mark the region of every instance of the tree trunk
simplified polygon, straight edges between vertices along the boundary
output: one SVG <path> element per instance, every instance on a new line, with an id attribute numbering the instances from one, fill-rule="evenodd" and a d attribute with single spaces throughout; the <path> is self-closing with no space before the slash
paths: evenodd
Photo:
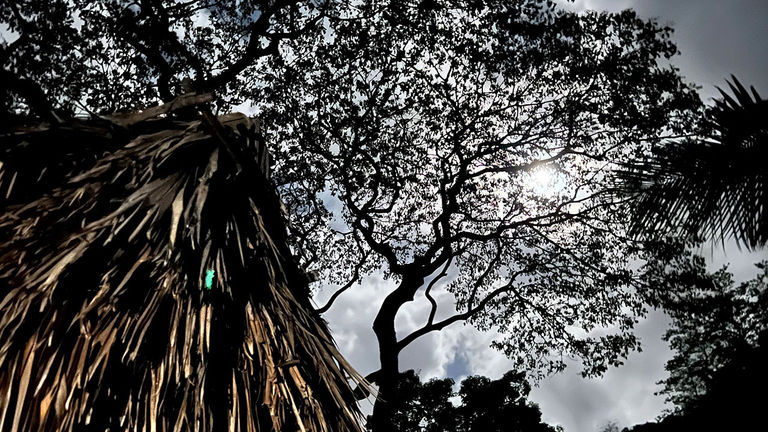
<path id="1" fill-rule="evenodd" d="M 399 355 L 400 349 L 396 335 L 395 320 L 398 311 L 406 303 L 412 301 L 416 292 L 424 284 L 424 277 L 420 276 L 406 275 L 399 286 L 386 297 L 374 322 L 373 329 L 377 337 L 379 347 L 381 368 L 377 374 L 376 383 L 378 387 L 378 396 L 374 406 L 373 414 L 369 422 L 369 426 L 373 432 L 383 432 L 392 430 L 391 420 L 393 413 L 392 398 L 396 396 L 396 391 L 399 378 Z"/>

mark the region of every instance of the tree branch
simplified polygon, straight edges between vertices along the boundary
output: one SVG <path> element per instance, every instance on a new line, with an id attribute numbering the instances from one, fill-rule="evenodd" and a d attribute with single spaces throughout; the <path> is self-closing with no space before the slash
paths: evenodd
<path id="1" fill-rule="evenodd" d="M 178 36 L 171 31 L 170 17 L 167 10 L 159 0 L 152 0 L 150 1 L 143 1 L 142 3 L 155 10 L 155 15 L 159 18 L 160 22 L 157 27 L 159 31 L 165 34 L 165 40 L 172 46 L 173 52 L 181 55 L 190 65 L 196 74 L 196 79 L 201 80 L 206 76 L 206 71 L 200 59 L 196 56 L 183 44 L 178 40 Z"/>
<path id="2" fill-rule="evenodd" d="M 196 83 L 199 88 L 206 91 L 211 91 L 223 86 L 237 77 L 237 75 L 259 58 L 277 53 L 280 40 L 289 38 L 293 39 L 304 33 L 319 21 L 324 15 L 324 8 L 319 16 L 309 21 L 302 29 L 292 32 L 269 33 L 270 19 L 280 10 L 297 4 L 300 0 L 278 0 L 269 8 L 264 10 L 256 21 L 252 24 L 248 43 L 244 54 L 236 61 L 220 73 L 206 80 Z M 261 39 L 266 38 L 270 40 L 266 47 L 262 46 Z"/>
<path id="3" fill-rule="evenodd" d="M 142 111 L 125 115 L 116 115 L 110 118 L 111 122 L 123 127 L 127 127 L 158 116 L 163 114 L 167 114 L 187 107 L 199 105 L 212 101 L 215 97 L 210 93 L 203 94 L 189 93 L 180 96 L 169 102 L 159 106 L 149 108 Z"/>
<path id="4" fill-rule="evenodd" d="M 500 259 L 502 251 L 502 248 L 498 240 L 496 241 L 497 249 L 496 254 L 492 260 L 488 264 L 486 268 L 483 272 L 475 281 L 472 291 L 468 300 L 467 305 L 468 309 L 471 309 L 475 300 L 478 290 L 484 281 L 488 276 Z"/>
<path id="5" fill-rule="evenodd" d="M 432 279 L 425 290 L 425 296 L 431 304 L 431 308 L 429 316 L 427 321 L 427 325 L 431 325 L 434 320 L 438 306 L 436 301 L 431 295 L 431 290 L 438 281 L 446 276 L 447 276 L 447 271 L 449 267 L 453 260 L 453 256 L 447 260 L 440 274 L 439 273 L 436 277 Z"/>
<path id="6" fill-rule="evenodd" d="M 476 307 L 470 308 L 465 312 L 456 314 L 439 322 L 424 326 L 398 341 L 396 350 L 400 351 L 420 337 L 434 331 L 438 331 L 454 323 L 467 320 L 480 311 L 485 308 L 486 304 L 503 294 L 514 290 L 513 286 L 514 278 L 506 284 L 498 288 L 490 293 L 480 301 Z"/>
<path id="7" fill-rule="evenodd" d="M 23 98 L 32 111 L 45 120 L 52 124 L 58 123 L 61 121 L 54 112 L 53 106 L 40 86 L 30 79 L 21 78 L 10 72 L 4 69 L 0 69 L 0 79 L 6 86 L 7 91 L 14 93 Z"/>
<path id="8" fill-rule="evenodd" d="M 339 296 L 350 288 L 356 282 L 357 282 L 360 276 L 360 271 L 364 265 L 367 259 L 371 252 L 366 252 L 362 258 L 358 260 L 355 266 L 354 271 L 353 277 L 342 287 L 335 292 L 326 303 L 326 304 L 315 310 L 320 314 L 327 312 Z"/>
<path id="9" fill-rule="evenodd" d="M 159 49 L 157 50 L 140 42 L 137 33 L 124 39 L 127 43 L 135 48 L 139 53 L 144 55 L 152 66 L 156 68 L 159 74 L 157 83 L 159 96 L 165 102 L 169 102 L 174 98 L 170 88 L 170 81 L 172 73 L 170 65 L 164 57 Z"/>

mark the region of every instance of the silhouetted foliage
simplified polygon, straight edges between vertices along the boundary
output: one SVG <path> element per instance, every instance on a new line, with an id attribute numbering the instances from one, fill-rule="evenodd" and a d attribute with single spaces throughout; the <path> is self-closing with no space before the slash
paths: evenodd
<path id="1" fill-rule="evenodd" d="M 457 416 L 456 409 L 449 399 L 454 396 L 453 389 L 454 381 L 450 379 L 432 379 L 423 384 L 415 371 L 409 370 L 400 374 L 396 392 L 391 399 L 393 410 L 392 424 L 393 430 L 404 431 L 422 431 L 435 432 L 445 430 L 455 430 L 457 423 Z"/>
<path id="2" fill-rule="evenodd" d="M 768 399 L 762 391 L 768 384 L 768 308 L 768 262 L 757 263 L 759 273 L 754 279 L 735 285 L 731 274 L 724 268 L 712 273 L 707 272 L 703 257 L 694 257 L 690 260 L 680 258 L 663 266 L 658 264 L 653 271 L 666 274 L 668 291 L 660 300 L 673 321 L 665 336 L 675 353 L 666 366 L 670 376 L 662 382 L 664 386 L 662 392 L 676 408 L 661 421 L 633 427 L 630 431 L 714 430 L 763 430 L 768 424 L 762 412 Z"/>
<path id="3" fill-rule="evenodd" d="M 617 423 L 613 421 L 609 421 L 611 422 L 607 422 L 604 426 L 602 426 L 599 432 L 619 432 L 619 428 Z"/>
<path id="4" fill-rule="evenodd" d="M 561 430 L 541 422 L 541 413 L 537 405 L 527 400 L 530 389 L 524 373 L 508 372 L 500 379 L 494 380 L 480 376 L 468 376 L 462 381 L 458 392 L 453 391 L 454 381 L 450 379 L 433 379 L 423 383 L 412 369 L 401 374 L 396 392 L 392 400 L 393 414 L 392 430 L 404 432 L 556 432 Z M 460 404 L 455 407 L 451 402 L 451 398 L 459 396 Z"/>
<path id="5" fill-rule="evenodd" d="M 3 74 L 15 85 L 2 93 L 5 112 L 12 116 L 36 115 L 52 123 L 75 112 L 109 113 L 115 110 L 143 108 L 187 91 L 217 91 L 214 107 L 225 111 L 247 100 L 264 119 L 275 159 L 274 178 L 292 221 L 290 243 L 306 272 L 318 272 L 321 280 L 344 291 L 380 272 L 393 284 L 372 323 L 379 343 L 381 369 L 368 376 L 379 383 L 380 396 L 374 411 L 383 432 L 390 418 L 387 402 L 398 381 L 400 351 L 420 337 L 455 323 L 469 322 L 481 329 L 496 329 L 504 336 L 493 345 L 517 361 L 516 367 L 536 375 L 563 368 L 567 354 L 584 360 L 586 374 L 597 374 L 618 363 L 638 343 L 630 330 L 644 306 L 639 281 L 629 262 L 646 257 L 643 245 L 628 239 L 624 228 L 629 211 L 609 175 L 616 164 L 641 158 L 654 145 L 687 129 L 700 104 L 696 93 L 665 61 L 677 53 L 668 28 L 638 18 L 635 12 L 575 14 L 544 0 L 443 0 L 419 3 L 398 0 L 322 1 L 276 0 L 251 2 L 82 0 L 2 3 L 0 17 L 19 37 L 2 47 Z M 394 318 L 418 294 L 433 306 L 418 330 L 398 334 Z M 432 293 L 442 285 L 455 296 L 457 313 L 445 316 Z M 594 337 L 590 330 L 610 326 L 615 333 Z"/>
<path id="6" fill-rule="evenodd" d="M 368 377 L 377 382 L 384 401 L 399 372 L 398 353 L 421 336 L 467 320 L 481 329 L 497 329 L 505 336 L 493 344 L 533 374 L 562 369 L 561 352 L 585 359 L 588 373 L 598 373 L 618 361 L 637 344 L 629 329 L 641 307 L 628 261 L 643 254 L 640 246 L 627 241 L 622 227 L 627 218 L 623 200 L 610 198 L 609 168 L 684 127 L 696 98 L 672 69 L 661 67 L 657 60 L 675 53 L 664 28 L 638 19 L 634 13 L 574 15 L 539 1 L 465 3 L 440 1 L 444 8 L 427 12 L 404 3 L 368 4 L 353 14 L 361 19 L 340 22 L 327 37 L 305 45 L 289 43 L 292 58 L 276 59 L 262 87 L 251 88 L 259 111 L 265 114 L 278 147 L 276 171 L 288 206 L 296 217 L 295 246 L 307 265 L 341 290 L 352 289 L 365 277 L 381 270 L 392 285 L 373 323 L 379 346 L 381 369 Z M 395 326 L 397 314 L 415 297 L 428 301 L 433 309 L 422 317 L 423 327 L 405 332 Z M 458 313 L 444 317 L 431 291 L 442 285 L 455 296 Z M 602 337 L 577 337 L 570 329 L 613 325 L 617 333 Z M 539 188 L 534 180 L 542 170 L 552 180 Z M 384 423 L 390 418 L 382 402 L 374 409 Z"/>
<path id="7" fill-rule="evenodd" d="M 665 335 L 676 355 L 665 365 L 671 376 L 665 380 L 663 393 L 678 409 L 686 410 L 695 403 L 697 399 L 707 393 L 717 372 L 749 349 L 757 346 L 759 335 L 768 328 L 768 261 L 756 264 L 760 272 L 754 279 L 736 285 L 725 267 L 711 274 L 707 271 L 704 259 L 699 256 L 680 256 L 672 261 L 652 264 L 649 272 L 655 280 L 665 280 L 666 291 L 658 301 L 672 319 L 672 325 Z"/>
<path id="8" fill-rule="evenodd" d="M 715 100 L 715 105 L 709 108 L 698 136 L 690 138 L 658 148 L 653 158 L 640 163 L 621 173 L 630 191 L 639 195 L 637 209 L 632 220 L 634 232 L 651 237 L 673 233 L 719 240 L 733 237 L 739 244 L 755 249 L 768 243 L 768 172 L 765 168 L 765 162 L 768 158 L 768 100 L 762 99 L 753 87 L 750 92 L 733 76 L 728 84 L 733 96 L 720 89 L 722 99 Z"/>
<path id="9" fill-rule="evenodd" d="M 659 422 L 635 426 L 630 431 L 725 430 L 764 430 L 768 425 L 761 413 L 768 399 L 760 390 L 768 386 L 768 293 L 768 260 L 757 264 L 760 272 L 755 279 L 736 285 L 726 267 L 709 274 L 702 257 L 670 253 L 672 246 L 647 266 L 646 277 L 664 283 L 667 290 L 651 293 L 651 302 L 664 308 L 674 321 L 665 335 L 675 353 L 665 366 L 671 375 L 662 382 L 667 399 L 676 408 Z M 753 249 L 763 247 L 768 239 L 768 219 L 765 212 L 768 195 L 768 177 L 763 161 L 768 159 L 768 103 L 752 88 L 751 93 L 734 76 L 729 84 L 733 96 L 720 89 L 722 97 L 709 109 L 698 136 L 659 148 L 654 158 L 620 173 L 630 190 L 640 197 L 632 222 L 634 231 L 644 236 L 675 234 L 695 243 L 704 239 L 724 240 L 732 237 L 740 244 Z"/>
<path id="10" fill-rule="evenodd" d="M 765 430 L 768 426 L 768 421 L 764 413 L 767 397 L 764 390 L 768 384 L 768 330 L 759 334 L 758 342 L 754 345 L 743 345 L 734 349 L 731 353 L 731 359 L 723 366 L 711 373 L 706 392 L 692 401 L 683 409 L 668 415 L 658 422 L 637 425 L 623 430 L 631 432 L 723 431 L 752 431 Z"/>

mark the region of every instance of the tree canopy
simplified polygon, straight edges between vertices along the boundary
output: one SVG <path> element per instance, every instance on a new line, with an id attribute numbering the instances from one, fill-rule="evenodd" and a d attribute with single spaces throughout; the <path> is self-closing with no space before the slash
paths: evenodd
<path id="1" fill-rule="evenodd" d="M 381 369 L 369 377 L 378 382 L 383 402 L 398 380 L 398 353 L 419 337 L 458 322 L 470 322 L 481 329 L 497 329 L 504 336 L 493 344 L 531 372 L 562 369 L 566 354 L 584 359 L 586 374 L 600 373 L 638 344 L 630 329 L 643 310 L 644 286 L 630 263 L 644 257 L 643 245 L 626 236 L 627 206 L 608 173 L 618 164 L 645 154 L 651 145 L 683 133 L 700 107 L 697 94 L 666 61 L 676 53 L 669 28 L 640 18 L 633 12 L 572 14 L 545 0 L 333 1 L 276 0 L 248 2 L 83 0 L 71 2 L 13 2 L 0 5 L 0 16 L 17 38 L 2 45 L 3 78 L 15 85 L 3 92 L 4 111 L 10 116 L 33 114 L 53 122 L 62 116 L 146 107 L 188 91 L 217 91 L 216 109 L 229 110 L 247 101 L 263 119 L 274 159 L 274 177 L 292 221 L 291 244 L 306 271 L 316 271 L 324 284 L 350 290 L 366 276 L 380 273 L 393 284 L 372 324 L 379 344 Z M 422 327 L 408 334 L 399 333 L 394 322 L 399 310 L 420 294 L 433 306 Z M 456 313 L 444 319 L 431 292 L 441 283 L 456 297 Z M 386 403 L 377 403 L 374 417 L 388 421 Z"/>
<path id="2" fill-rule="evenodd" d="M 725 267 L 711 273 L 707 271 L 704 259 L 696 255 L 688 257 L 681 256 L 669 262 L 650 264 L 654 268 L 648 273 L 657 273 L 654 277 L 667 282 L 667 288 L 659 299 L 659 303 L 672 319 L 672 325 L 664 336 L 675 353 L 665 366 L 670 375 L 662 383 L 664 387 L 661 393 L 673 404 L 677 413 L 688 413 L 697 409 L 702 400 L 723 397 L 734 398 L 723 393 L 714 396 L 709 394 L 724 384 L 724 375 L 732 374 L 746 364 L 759 351 L 768 330 L 768 262 L 756 263 L 758 273 L 755 278 L 738 284 L 734 282 L 733 275 Z"/>
<path id="3" fill-rule="evenodd" d="M 756 264 L 758 272 L 754 278 L 737 284 L 726 266 L 710 273 L 707 269 L 703 257 L 690 254 L 676 254 L 649 263 L 647 275 L 655 280 L 664 281 L 666 289 L 657 291 L 650 303 L 663 308 L 673 321 L 664 336 L 674 353 L 664 366 L 670 375 L 659 383 L 663 386 L 660 392 L 674 406 L 662 415 L 660 420 L 624 428 L 624 432 L 658 432 L 684 430 L 757 430 L 765 428 L 766 422 L 761 414 L 765 399 L 758 390 L 768 385 L 768 371 L 765 367 L 768 356 L 768 262 L 763 261 Z"/>
<path id="4" fill-rule="evenodd" d="M 541 422 L 541 413 L 537 405 L 527 400 L 530 390 L 530 384 L 526 381 L 525 374 L 512 371 L 505 373 L 498 381 L 481 376 L 470 376 L 463 379 L 457 392 L 453 392 L 454 381 L 450 379 L 433 379 L 423 383 L 412 369 L 401 374 L 393 402 L 395 414 L 392 423 L 394 430 L 405 432 L 445 432 L 449 431 L 466 432 L 484 431 L 493 432 L 556 432 L 561 430 Z M 458 398 L 458 404 L 454 405 L 450 399 Z"/>

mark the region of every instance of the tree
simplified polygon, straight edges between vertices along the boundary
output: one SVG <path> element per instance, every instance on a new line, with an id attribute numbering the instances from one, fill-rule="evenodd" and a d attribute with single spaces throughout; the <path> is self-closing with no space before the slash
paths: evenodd
<path id="1" fill-rule="evenodd" d="M 462 321 L 483 329 L 497 328 L 506 336 L 494 345 L 518 361 L 518 368 L 532 372 L 562 369 L 565 354 L 583 358 L 588 374 L 603 371 L 637 345 L 630 328 L 643 309 L 637 279 L 628 263 L 644 254 L 643 246 L 625 237 L 626 201 L 616 197 L 608 174 L 616 164 L 643 154 L 651 144 L 682 133 L 698 106 L 698 97 L 673 68 L 658 62 L 675 54 L 669 29 L 639 18 L 632 12 L 574 14 L 560 10 L 550 1 L 453 0 L 414 2 L 375 0 L 351 2 L 275 1 L 237 3 L 105 0 L 45 5 L 2 6 L 2 17 L 20 37 L 4 47 L 3 66 L 17 83 L 37 83 L 36 92 L 20 87 L 4 97 L 9 113 L 31 112 L 50 120 L 79 110 L 97 113 L 146 106 L 184 89 L 220 91 L 215 106 L 222 110 L 250 100 L 267 125 L 266 134 L 275 156 L 274 177 L 292 220 L 291 244 L 305 270 L 345 292 L 366 276 L 381 272 L 393 285 L 372 324 L 379 344 L 381 368 L 368 376 L 379 385 L 373 423 L 376 430 L 389 430 L 391 396 L 399 378 L 398 354 L 419 337 Z M 420 330 L 399 335 L 394 321 L 399 311 L 419 294 L 433 305 Z M 443 282 L 456 299 L 456 313 L 441 320 L 431 291 Z M 598 337 L 589 332 L 607 326 L 616 331 Z M 551 177 L 547 187 L 536 187 L 533 178 Z M 52 28 L 59 36 L 49 39 L 37 37 Z"/>
<path id="2" fill-rule="evenodd" d="M 301 45 L 289 43 L 291 58 L 274 60 L 274 76 L 265 80 L 265 98 L 254 96 L 280 145 L 276 158 L 285 200 L 299 218 L 295 244 L 311 266 L 344 291 L 378 268 L 394 283 L 372 324 L 379 344 L 381 370 L 368 376 L 379 384 L 380 397 L 386 401 L 399 372 L 398 353 L 419 337 L 466 320 L 482 329 L 496 328 L 508 336 L 495 345 L 519 361 L 520 370 L 561 369 L 557 356 L 564 353 L 586 358 L 591 373 L 613 364 L 636 343 L 628 330 L 640 306 L 626 262 L 632 255 L 622 232 L 622 200 L 611 200 L 605 168 L 674 131 L 693 104 L 693 93 L 683 85 L 674 70 L 659 67 L 656 58 L 674 53 L 663 28 L 638 20 L 633 13 L 576 15 L 562 12 L 541 2 L 491 3 L 476 8 L 445 2 L 442 9 L 430 10 L 394 5 L 360 9 L 360 19 L 341 22 L 331 33 L 333 37 Z M 433 305 L 423 327 L 409 334 L 399 334 L 394 322 L 399 310 L 419 294 Z M 458 313 L 441 320 L 430 291 L 443 280 L 456 297 Z M 616 325 L 620 334 L 580 340 L 569 329 Z M 551 172 L 553 189 L 543 193 L 532 185 L 532 176 Z M 386 423 L 390 417 L 384 402 L 375 405 L 374 418 Z M 341 207 L 341 215 L 322 211 L 329 206 Z M 308 151 L 309 159 L 290 157 Z"/>
<path id="3" fill-rule="evenodd" d="M 759 390 L 768 384 L 768 372 L 765 368 L 768 350 L 768 261 L 756 264 L 759 271 L 755 278 L 739 284 L 734 283 L 733 275 L 723 268 L 711 273 L 707 271 L 703 257 L 680 255 L 665 262 L 651 262 L 647 275 L 656 280 L 666 280 L 665 288 L 652 302 L 664 308 L 673 321 L 664 337 L 675 353 L 665 366 L 670 375 L 660 383 L 664 386 L 661 392 L 675 407 L 658 422 L 635 425 L 629 431 L 716 430 L 747 430 L 764 428 L 766 424 L 760 413 L 765 401 Z"/>
<path id="4" fill-rule="evenodd" d="M 673 233 L 716 240 L 732 237 L 739 243 L 753 249 L 764 246 L 768 240 L 768 217 L 765 212 L 768 195 L 768 179 L 763 163 L 768 157 L 768 101 L 762 99 L 753 86 L 750 92 L 734 76 L 728 84 L 733 96 L 718 88 L 722 96 L 708 111 L 700 136 L 660 147 L 652 158 L 632 166 L 621 174 L 631 192 L 638 195 L 638 206 L 633 218 L 633 231 L 641 235 L 654 236 Z"/>
<path id="5" fill-rule="evenodd" d="M 675 409 L 659 422 L 634 426 L 630 431 L 713 430 L 765 428 L 765 421 L 756 415 L 765 398 L 744 392 L 748 382 L 761 389 L 768 383 L 768 376 L 764 367 L 768 340 L 768 324 L 766 287 L 768 283 L 768 261 L 756 264 L 760 271 L 755 279 L 737 285 L 725 267 L 713 273 L 707 272 L 703 257 L 677 253 L 649 263 L 646 276 L 663 282 L 668 290 L 654 293 L 651 302 L 664 308 L 673 320 L 672 326 L 664 336 L 676 354 L 665 364 L 670 376 L 662 382 L 667 400 L 675 405 Z M 719 89 L 722 96 L 709 110 L 697 137 L 670 144 L 658 149 L 654 157 L 619 173 L 630 191 L 639 197 L 632 223 L 632 231 L 643 236 L 677 235 L 689 242 L 734 238 L 738 244 L 754 249 L 765 245 L 768 226 L 764 211 L 766 177 L 758 161 L 765 159 L 768 142 L 767 104 L 752 87 L 751 94 L 734 76 L 729 86 L 734 97 Z"/>
<path id="6" fill-rule="evenodd" d="M 713 273 L 708 272 L 701 256 L 680 257 L 664 264 L 657 262 L 649 265 L 654 268 L 647 273 L 657 280 L 666 280 L 666 292 L 657 300 L 672 319 L 671 327 L 664 336 L 676 354 L 665 364 L 670 376 L 662 382 L 664 387 L 661 393 L 667 395 L 667 400 L 675 405 L 677 413 L 686 413 L 695 409 L 701 399 L 711 392 L 717 382 L 722 382 L 722 369 L 748 358 L 753 350 L 758 349 L 760 336 L 768 330 L 768 262 L 757 263 L 758 273 L 754 279 L 736 285 L 731 274 L 724 267 Z"/>
<path id="7" fill-rule="evenodd" d="M 460 389 L 456 394 L 452 389 L 455 382 L 451 379 L 433 379 L 425 383 L 421 382 L 417 374 L 412 369 L 403 373 L 398 381 L 397 395 L 393 400 L 395 416 L 392 424 L 393 429 L 402 432 L 441 432 L 446 431 L 469 432 L 479 431 L 530 432 L 536 431 L 547 432 L 555 432 L 559 430 L 541 422 L 541 413 L 538 406 L 526 400 L 531 389 L 523 373 L 507 372 L 498 381 L 479 376 L 466 377 L 461 383 Z M 455 396 L 460 396 L 460 405 L 454 406 L 449 400 Z"/>
<path id="8" fill-rule="evenodd" d="M 488 378 L 479 376 L 471 376 L 464 379 L 458 393 L 461 398 L 462 404 L 459 408 L 458 430 L 468 432 L 491 431 L 505 431 L 557 432 L 558 428 L 551 427 L 541 421 L 541 414 L 539 406 L 526 400 L 531 389 L 525 378 L 525 374 L 511 371 L 506 373 L 498 380 L 492 380 Z"/>
<path id="9" fill-rule="evenodd" d="M 619 428 L 616 422 L 612 421 L 610 421 L 605 424 L 600 430 L 600 432 L 619 432 Z"/>
<path id="10" fill-rule="evenodd" d="M 419 432 L 423 431 L 434 432 L 445 430 L 456 430 L 457 424 L 457 409 L 453 405 L 450 400 L 454 395 L 453 389 L 454 381 L 450 379 L 433 379 L 423 384 L 415 371 L 409 370 L 402 373 L 398 380 L 396 392 L 392 398 L 393 412 L 392 429 L 404 432 L 408 431 Z"/>
<path id="11" fill-rule="evenodd" d="M 681 410 L 669 414 L 657 422 L 651 422 L 623 429 L 630 432 L 661 432 L 687 430 L 709 431 L 714 430 L 763 430 L 768 423 L 760 413 L 766 399 L 762 392 L 768 382 L 768 371 L 765 367 L 768 356 L 768 332 L 763 331 L 760 335 L 756 346 L 741 346 L 731 354 L 731 360 L 716 371 L 711 372 L 711 378 L 705 394 L 698 395 L 694 403 Z"/>

